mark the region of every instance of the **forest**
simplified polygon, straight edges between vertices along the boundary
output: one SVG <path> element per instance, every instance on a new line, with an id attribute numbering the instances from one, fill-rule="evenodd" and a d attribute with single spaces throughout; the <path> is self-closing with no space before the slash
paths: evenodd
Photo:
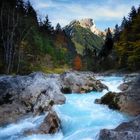
<path id="1" fill-rule="evenodd" d="M 83 55 L 77 53 L 75 44 L 72 39 L 58 23 L 55 28 L 52 25 L 47 13 L 45 19 L 40 19 L 32 5 L 29 1 L 25 2 L 22 0 L 1 0 L 0 5 L 0 69 L 0 73 L 11 74 L 26 74 L 30 73 L 34 71 L 42 71 L 47 73 L 54 72 L 58 73 L 69 69 L 82 70 L 89 70 L 98 72 L 112 69 L 117 70 L 135 71 L 139 70 L 140 66 L 140 6 L 137 10 L 134 6 L 131 10 L 128 17 L 123 18 L 121 26 L 116 25 L 114 34 L 111 33 L 109 27 L 104 42 L 98 54 L 95 50 L 90 50 L 85 46 L 84 50 Z"/>
<path id="2" fill-rule="evenodd" d="M 55 30 L 52 26 L 49 20 L 47 14 L 44 20 L 38 20 L 36 12 L 29 1 L 25 3 L 23 0 L 17 0 L 11 1 L 7 0 L 2 0 L 0 3 L 0 30 L 0 72 L 9 74 L 10 73 L 17 73 L 24 74 L 39 70 L 48 71 L 46 68 L 51 68 L 60 67 L 65 65 L 71 65 L 71 60 L 75 54 L 75 50 L 73 44 L 70 39 L 61 28 L 60 24 L 57 24 Z"/>
<path id="3" fill-rule="evenodd" d="M 128 15 L 128 17 L 124 17 L 120 26 L 117 24 L 116 24 L 113 35 L 112 35 L 108 28 L 108 30 L 105 41 L 104 45 L 102 47 L 98 56 L 93 59 L 98 59 L 96 62 L 96 63 L 93 61 L 94 71 L 101 71 L 110 70 L 126 72 L 126 71 L 130 72 L 139 71 L 140 69 L 140 6 L 136 9 L 133 5 L 130 12 Z"/>

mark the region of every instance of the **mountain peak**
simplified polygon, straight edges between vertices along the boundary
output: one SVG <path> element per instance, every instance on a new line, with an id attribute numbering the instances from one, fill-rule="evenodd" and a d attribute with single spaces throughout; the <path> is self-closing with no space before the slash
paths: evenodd
<path id="1" fill-rule="evenodd" d="M 69 25 L 67 27 L 71 28 L 75 25 L 78 25 L 84 28 L 89 29 L 90 29 L 91 32 L 98 36 L 104 36 L 105 34 L 105 32 L 103 32 L 97 28 L 96 29 L 96 25 L 93 19 L 89 18 L 85 18 L 80 20 L 75 20 L 71 21 Z"/>
<path id="2" fill-rule="evenodd" d="M 85 19 L 77 20 L 72 20 L 68 26 L 79 25 L 84 28 L 92 28 L 90 27 L 95 26 L 95 24 L 93 20 L 94 19 L 88 18 L 83 18 Z"/>
<path id="3" fill-rule="evenodd" d="M 95 24 L 93 20 L 94 19 L 88 18 L 83 19 L 79 20 L 79 24 L 83 27 L 86 28 L 91 28 L 93 25 L 95 28 Z"/>

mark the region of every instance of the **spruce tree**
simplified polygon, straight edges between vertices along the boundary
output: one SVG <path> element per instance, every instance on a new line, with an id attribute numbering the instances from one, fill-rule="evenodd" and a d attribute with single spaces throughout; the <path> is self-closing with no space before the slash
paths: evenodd
<path id="1" fill-rule="evenodd" d="M 61 25 L 58 23 L 57 22 L 56 28 L 55 28 L 57 32 L 61 32 L 62 30 Z"/>
<path id="2" fill-rule="evenodd" d="M 124 30 L 128 25 L 128 19 L 127 21 L 126 17 L 124 17 L 121 24 L 121 30 Z"/>
<path id="3" fill-rule="evenodd" d="M 132 20 L 136 17 L 137 13 L 137 12 L 134 6 L 132 6 L 131 11 L 129 14 L 129 21 L 132 22 Z"/>
<path id="4" fill-rule="evenodd" d="M 120 31 L 120 29 L 117 23 L 115 27 L 114 40 L 117 41 L 119 40 Z"/>

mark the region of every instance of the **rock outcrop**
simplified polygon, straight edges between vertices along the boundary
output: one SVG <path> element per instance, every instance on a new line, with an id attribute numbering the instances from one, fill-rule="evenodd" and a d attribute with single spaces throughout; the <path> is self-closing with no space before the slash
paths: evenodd
<path id="1" fill-rule="evenodd" d="M 102 31 L 96 27 L 96 25 L 93 19 L 89 18 L 83 18 L 85 19 L 77 20 L 73 20 L 72 23 L 71 21 L 69 25 L 66 25 L 72 28 L 72 26 L 76 24 L 77 25 L 79 25 L 84 28 L 88 29 L 93 33 L 98 36 L 100 36 L 104 38 L 105 38 L 105 37 L 107 33 L 107 29 L 104 30 L 106 31 Z M 114 34 L 114 29 L 110 29 L 111 33 Z"/>
<path id="2" fill-rule="evenodd" d="M 123 112 L 125 112 L 132 115 L 139 115 L 140 113 L 140 107 L 139 109 L 140 103 L 140 76 L 138 76 L 134 79 L 133 77 L 133 81 L 128 81 L 128 83 L 125 83 L 120 86 L 120 88 L 124 91 L 122 92 L 114 94 L 116 93 L 108 93 L 101 98 L 102 99 L 98 99 L 97 98 L 96 103 L 104 104 L 106 104 L 110 107 L 111 107 L 113 103 L 113 107 L 112 108 L 118 109 Z M 106 102 L 103 101 L 105 100 Z"/>
<path id="3" fill-rule="evenodd" d="M 78 25 L 84 28 L 89 29 L 90 29 L 91 32 L 98 36 L 105 36 L 106 34 L 106 32 L 104 32 L 98 29 L 96 26 L 95 21 L 94 23 L 93 19 L 89 18 L 83 18 L 85 19 L 77 20 L 73 20 L 72 23 L 71 21 L 69 25 L 66 25 L 70 27 L 68 28 L 72 27 L 71 28 L 75 25 Z M 72 33 L 71 34 L 72 36 Z"/>
<path id="4" fill-rule="evenodd" d="M 127 122 L 120 124 L 117 128 L 109 130 L 108 129 L 104 129 L 100 131 L 98 140 L 140 140 L 140 116 L 139 116 L 133 120 L 129 122 Z"/>
<path id="5" fill-rule="evenodd" d="M 17 120 L 20 117 L 29 113 L 38 114 L 49 111 L 52 105 L 55 104 L 62 104 L 65 102 L 65 98 L 60 89 L 60 84 L 58 80 L 57 79 L 57 75 L 46 75 L 40 72 L 36 73 L 34 73 L 27 76 L 4 76 L 0 77 L 0 125 L 10 123 Z"/>
<path id="6" fill-rule="evenodd" d="M 98 80 L 94 77 L 94 73 L 90 72 L 69 72 L 65 73 L 60 76 L 62 81 L 62 91 L 65 93 L 71 92 L 74 93 L 86 93 L 92 91 L 98 91 L 100 92 L 105 89 L 108 89 L 106 85 L 103 84 Z"/>

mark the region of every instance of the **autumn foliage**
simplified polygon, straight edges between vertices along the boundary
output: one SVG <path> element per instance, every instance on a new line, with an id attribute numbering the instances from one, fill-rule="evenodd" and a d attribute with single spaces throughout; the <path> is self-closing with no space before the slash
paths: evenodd
<path id="1" fill-rule="evenodd" d="M 73 64 L 74 62 L 74 70 L 81 70 L 82 66 L 82 61 L 80 56 L 78 54 L 75 58 Z"/>

